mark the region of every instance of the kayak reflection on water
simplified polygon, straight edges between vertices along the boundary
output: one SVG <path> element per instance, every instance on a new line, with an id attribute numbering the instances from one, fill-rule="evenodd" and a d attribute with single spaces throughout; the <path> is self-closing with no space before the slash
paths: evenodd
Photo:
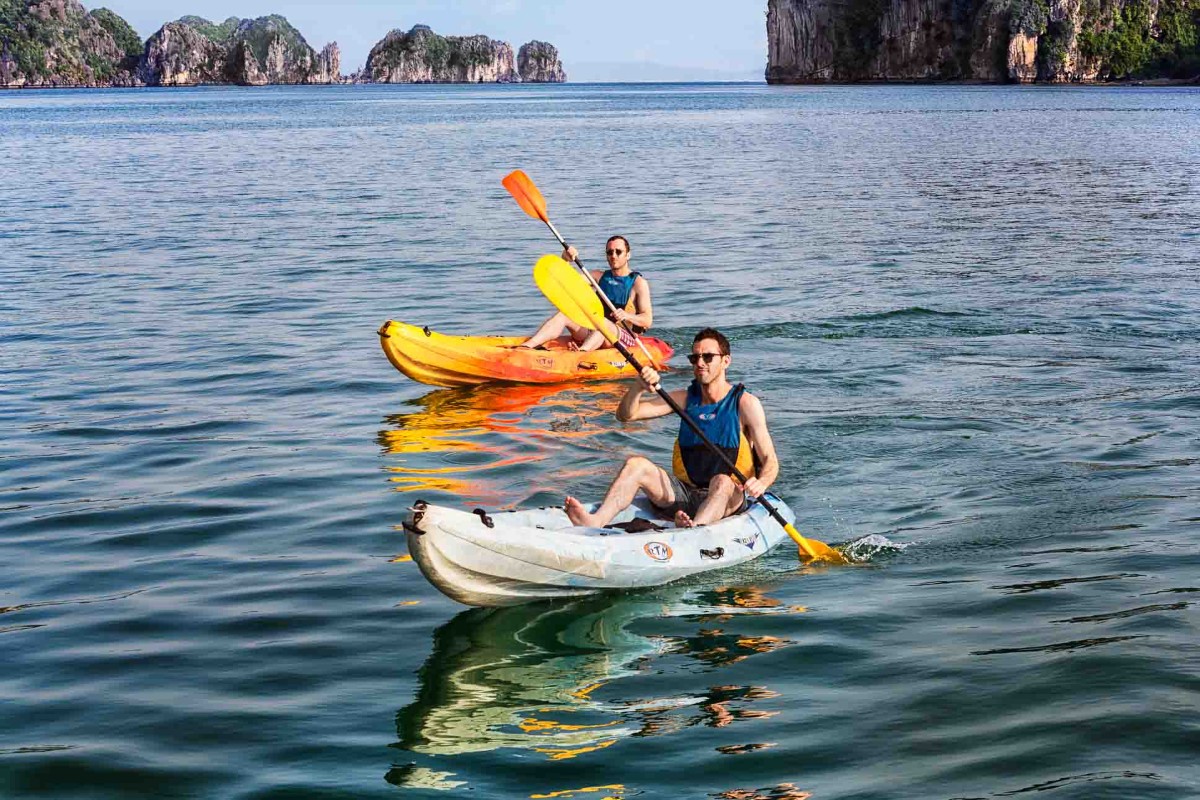
<path id="1" fill-rule="evenodd" d="M 678 588 L 629 596 L 597 596 L 564 603 L 466 610 L 434 631 L 432 653 L 419 671 L 417 698 L 397 713 L 398 749 L 431 756 L 456 756 L 511 748 L 532 751 L 551 761 L 567 760 L 610 748 L 629 738 L 663 735 L 695 726 L 725 727 L 741 720 L 769 718 L 779 711 L 746 707 L 780 697 L 768 687 L 717 683 L 700 692 L 649 698 L 622 698 L 618 683 L 650 668 L 652 663 L 671 656 L 694 659 L 706 665 L 706 671 L 793 644 L 784 638 L 742 635 L 729 628 L 745 616 L 795 612 L 757 589 L 701 590 Z M 639 620 L 649 622 L 666 618 L 685 619 L 699 626 L 691 636 L 643 634 L 633 629 Z M 451 765 L 440 759 L 427 765 L 397 765 L 387 779 L 410 786 L 409 774 L 429 776 L 435 762 L 440 771 Z M 462 771 L 439 773 L 439 780 L 461 786 Z"/>
<path id="2" fill-rule="evenodd" d="M 491 385 L 435 390 L 410 403 L 418 409 L 385 416 L 385 426 L 376 438 L 385 455 L 402 457 L 386 467 L 399 492 L 420 492 L 427 500 L 442 494 L 455 498 L 455 504 L 508 508 L 526 498 L 512 494 L 515 486 L 556 480 L 553 470 L 548 475 L 543 462 L 558 454 L 565 443 L 580 443 L 607 429 L 593 424 L 597 407 L 614 406 L 627 387 L 622 383 L 605 382 L 547 385 Z M 533 465 L 538 468 L 529 470 L 531 481 L 513 481 L 512 472 Z"/>

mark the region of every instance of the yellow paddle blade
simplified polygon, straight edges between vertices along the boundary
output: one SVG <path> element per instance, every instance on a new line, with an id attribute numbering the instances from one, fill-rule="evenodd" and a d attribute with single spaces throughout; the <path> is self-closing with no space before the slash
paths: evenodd
<path id="1" fill-rule="evenodd" d="M 502 179 L 502 184 L 509 192 L 525 212 L 532 217 L 548 223 L 547 206 L 543 196 L 530 178 L 522 170 L 516 170 Z"/>
<path id="2" fill-rule="evenodd" d="M 785 525 L 785 530 L 800 548 L 801 558 L 806 561 L 823 561 L 843 565 L 852 563 L 843 554 L 831 547 L 817 540 L 804 538 L 791 523 Z"/>
<path id="3" fill-rule="evenodd" d="M 601 302 L 586 278 L 577 270 L 559 256 L 550 254 L 541 257 L 534 266 L 533 275 L 536 284 L 551 303 L 575 323 L 599 331 L 611 342 L 616 341 L 615 327 L 606 323 Z"/>

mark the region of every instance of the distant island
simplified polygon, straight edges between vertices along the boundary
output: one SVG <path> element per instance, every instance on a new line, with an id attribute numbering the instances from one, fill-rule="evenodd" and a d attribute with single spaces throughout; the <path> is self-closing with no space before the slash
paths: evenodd
<path id="1" fill-rule="evenodd" d="M 340 73 L 340 52 L 335 42 L 316 52 L 284 16 L 272 15 L 251 20 L 232 17 L 219 24 L 191 15 L 165 24 L 144 43 L 125 19 L 105 7 L 89 12 L 76 0 L 0 0 L 0 88 L 107 87 L 159 86 L 372 83 L 561 83 L 567 80 L 555 46 L 535 40 L 524 44 L 515 55 L 511 44 L 481 36 L 440 36 L 423 24 L 406 31 L 393 30 L 373 47 L 363 69 L 347 77 Z"/>
<path id="2" fill-rule="evenodd" d="M 768 0 L 767 21 L 768 55 L 767 82 L 781 84 L 871 81 L 968 81 L 992 83 L 1088 83 L 1147 80 L 1196 81 L 1200 76 L 1200 9 L 1195 0 L 953 0 Z"/>

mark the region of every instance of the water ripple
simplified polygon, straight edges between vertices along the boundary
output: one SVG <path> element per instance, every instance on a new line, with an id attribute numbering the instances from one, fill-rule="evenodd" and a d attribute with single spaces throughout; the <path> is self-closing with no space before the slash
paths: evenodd
<path id="1" fill-rule="evenodd" d="M 1198 782 L 1194 728 L 1200 306 L 1196 296 L 1200 94 L 1193 88 L 667 85 L 439 86 L 428 85 L 0 93 L 0 237 L 4 244 L 0 465 L 0 795 L 6 797 L 380 797 L 473 793 L 480 797 L 989 798 L 1042 793 L 1073 797 L 1193 797 Z M 540 184 L 557 225 L 596 264 L 606 235 L 623 231 L 654 288 L 656 333 L 683 350 L 701 325 L 718 325 L 733 341 L 731 374 L 762 398 L 782 467 L 778 484 L 808 536 L 843 545 L 863 563 L 849 570 L 804 566 L 789 545 L 738 570 L 695 577 L 666 588 L 510 609 L 464 610 L 435 592 L 406 554 L 400 520 L 417 497 L 467 508 L 559 504 L 565 492 L 598 498 L 622 457 L 643 452 L 666 464 L 678 426 L 671 419 L 622 425 L 612 417 L 625 383 L 436 390 L 407 381 L 384 360 L 374 331 L 391 317 L 462 335 L 532 331 L 552 310 L 528 277 L 534 259 L 558 245 L 505 194 L 498 178 L 520 166 Z M 665 385 L 683 389 L 690 376 L 681 358 Z"/>

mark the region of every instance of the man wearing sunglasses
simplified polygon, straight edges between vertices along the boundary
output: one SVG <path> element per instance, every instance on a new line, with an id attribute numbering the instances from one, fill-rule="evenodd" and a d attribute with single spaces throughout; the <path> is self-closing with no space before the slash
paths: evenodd
<path id="1" fill-rule="evenodd" d="M 707 327 L 696 334 L 688 359 L 692 366 L 694 379 L 688 389 L 671 392 L 671 396 L 749 480 L 739 487 L 725 463 L 681 420 L 670 474 L 640 455 L 628 458 L 597 511 L 590 514 L 578 499 L 568 496 L 565 505 L 568 516 L 575 525 L 604 527 L 642 491 L 665 518 L 673 518 L 679 528 L 709 524 L 748 508 L 748 498 L 757 498 L 765 492 L 778 476 L 778 461 L 761 402 L 741 385 L 730 385 L 725 373 L 731 361 L 729 342 L 719 331 Z M 615 413 L 623 421 L 651 419 L 671 414 L 671 407 L 652 390 L 659 382 L 659 374 L 651 367 L 643 367 L 640 385 L 629 389 Z"/>
<path id="2" fill-rule="evenodd" d="M 638 272 L 632 271 L 629 265 L 631 250 L 628 240 L 624 236 L 614 235 L 608 239 L 605 250 L 609 268 L 605 271 L 591 270 L 592 277 L 615 308 L 615 312 L 605 312 L 608 318 L 617 323 L 629 322 L 635 334 L 641 334 L 652 325 L 653 319 L 649 282 Z M 583 351 L 594 350 L 606 344 L 606 338 L 599 332 L 576 324 L 560 311 L 548 319 L 535 334 L 520 346 L 528 348 L 537 348 L 560 335 L 565 328 L 569 331 L 576 349 Z M 575 247 L 567 247 L 561 258 L 572 263 L 579 254 Z M 633 339 L 622 328 L 618 328 L 623 342 L 628 346 L 633 346 Z"/>

